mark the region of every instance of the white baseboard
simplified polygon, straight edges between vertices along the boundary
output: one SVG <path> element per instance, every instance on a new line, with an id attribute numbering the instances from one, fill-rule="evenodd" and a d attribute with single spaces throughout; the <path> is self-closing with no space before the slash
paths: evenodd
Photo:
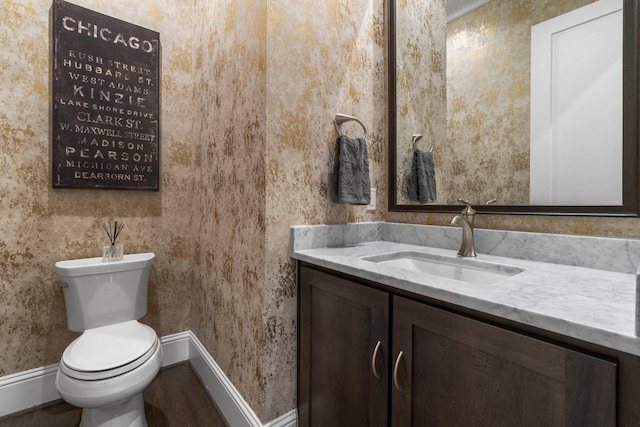
<path id="1" fill-rule="evenodd" d="M 295 409 L 291 411 L 268 423 L 263 427 L 297 427 L 297 411 Z"/>
<path id="2" fill-rule="evenodd" d="M 161 338 L 163 349 L 163 361 L 162 366 L 168 366 L 180 362 L 189 361 L 224 416 L 232 427 L 293 427 L 297 427 L 297 411 L 293 410 L 268 423 L 263 426 L 253 411 L 198 339 L 191 331 L 187 331 L 166 336 Z M 0 417 L 54 401 L 60 398 L 55 386 L 55 378 L 59 364 L 55 364 L 6 376 L 0 378 Z"/>
<path id="3" fill-rule="evenodd" d="M 193 334 L 191 331 L 187 331 L 161 337 L 161 340 L 163 352 L 163 356 L 162 367 L 168 366 L 189 360 L 190 356 L 190 347 L 189 342 Z"/>
<path id="4" fill-rule="evenodd" d="M 26 371 L 2 377 L 0 377 L 0 417 L 16 412 L 43 404 L 60 398 L 55 385 L 55 380 L 58 369 L 58 364 L 57 364 Z"/>

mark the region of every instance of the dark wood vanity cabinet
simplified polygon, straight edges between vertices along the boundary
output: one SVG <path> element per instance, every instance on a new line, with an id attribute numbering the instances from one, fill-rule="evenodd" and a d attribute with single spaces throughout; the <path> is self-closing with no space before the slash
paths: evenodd
<path id="1" fill-rule="evenodd" d="M 614 427 L 616 423 L 616 363 L 539 340 L 401 297 L 393 297 L 393 354 L 396 359 L 393 364 L 392 427 L 414 426 L 479 427 L 511 426 L 526 427 Z"/>
<path id="2" fill-rule="evenodd" d="M 615 361 L 519 333 L 380 289 L 302 265 L 299 269 L 299 423 L 301 427 L 379 426 L 506 427 L 591 427 L 633 426 L 626 420 L 638 421 L 637 410 L 625 410 L 624 421 L 617 420 L 619 367 Z"/>
<path id="3" fill-rule="evenodd" d="M 388 372 L 389 312 L 390 294 L 314 270 L 303 267 L 300 272 L 299 303 L 299 348 L 298 352 L 299 426 L 333 426 L 362 426 L 381 427 L 387 425 L 388 411 Z"/>

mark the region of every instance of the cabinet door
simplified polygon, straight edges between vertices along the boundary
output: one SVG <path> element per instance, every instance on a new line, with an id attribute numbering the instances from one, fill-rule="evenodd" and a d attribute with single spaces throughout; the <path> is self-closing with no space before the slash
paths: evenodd
<path id="1" fill-rule="evenodd" d="M 399 297 L 393 297 L 393 347 L 392 426 L 493 427 L 560 427 L 614 427 L 616 423 L 616 363 L 578 352 Z"/>
<path id="2" fill-rule="evenodd" d="M 301 427 L 347 427 L 386 426 L 388 421 L 388 350 L 389 294 L 302 266 L 300 271 L 299 340 L 299 421 Z"/>

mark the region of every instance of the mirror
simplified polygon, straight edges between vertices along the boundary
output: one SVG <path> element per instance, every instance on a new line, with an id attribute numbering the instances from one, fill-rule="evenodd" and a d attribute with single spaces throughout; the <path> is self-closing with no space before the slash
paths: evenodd
<path id="1" fill-rule="evenodd" d="M 638 216 L 639 203 L 638 184 L 638 114 L 639 0 L 404 0 L 400 2 L 389 0 L 389 210 L 397 211 L 457 212 L 461 209 L 458 199 L 467 199 L 479 212 L 505 213 Z M 603 22 L 603 32 L 579 46 L 570 43 L 586 39 L 592 28 L 564 22 L 565 18 L 590 8 L 603 19 L 588 18 L 585 22 Z M 434 187 L 424 170 L 412 175 L 412 163 L 429 167 L 431 157 L 438 196 L 416 200 L 414 189 Z M 447 19 L 446 7 L 461 3 L 464 9 L 471 1 L 480 3 Z M 600 68 L 586 64 L 595 52 L 605 53 L 594 61 Z M 610 44 L 596 48 L 603 38 Z M 485 205 L 490 199 L 497 199 L 495 204 Z M 414 147 L 422 152 L 414 156 Z"/>

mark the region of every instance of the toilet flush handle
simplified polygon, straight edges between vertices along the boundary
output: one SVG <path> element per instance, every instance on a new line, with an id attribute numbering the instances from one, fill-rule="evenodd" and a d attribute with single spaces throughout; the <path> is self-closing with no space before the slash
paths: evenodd
<path id="1" fill-rule="evenodd" d="M 69 287 L 69 286 L 67 282 L 63 282 L 58 284 L 60 288 L 64 288 L 62 289 Z"/>

